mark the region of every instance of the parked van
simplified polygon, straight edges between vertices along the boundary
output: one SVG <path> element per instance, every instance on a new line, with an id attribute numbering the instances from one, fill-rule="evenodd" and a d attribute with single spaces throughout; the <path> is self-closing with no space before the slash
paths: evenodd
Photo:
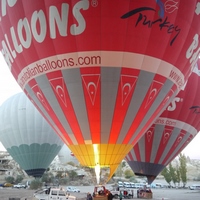
<path id="1" fill-rule="evenodd" d="M 45 189 L 36 191 L 36 193 L 34 193 L 34 197 L 39 200 L 74 200 L 78 199 L 76 197 L 69 194 L 67 194 L 67 193 L 64 189 L 60 188 L 47 188 Z"/>
<path id="2" fill-rule="evenodd" d="M 122 181 L 118 181 L 118 185 L 119 189 L 120 187 L 124 187 L 123 182 Z"/>
<path id="3" fill-rule="evenodd" d="M 147 185 L 143 183 L 135 183 L 134 186 L 136 188 L 145 188 L 143 187 Z"/>
<path id="4" fill-rule="evenodd" d="M 131 184 L 129 182 L 125 182 L 123 183 L 124 187 L 129 188 L 131 188 Z"/>
<path id="5" fill-rule="evenodd" d="M 131 188 L 135 188 L 135 183 L 130 182 Z"/>

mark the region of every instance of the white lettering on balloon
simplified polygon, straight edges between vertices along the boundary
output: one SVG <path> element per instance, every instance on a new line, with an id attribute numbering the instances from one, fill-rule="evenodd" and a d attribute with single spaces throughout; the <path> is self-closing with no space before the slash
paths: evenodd
<path id="1" fill-rule="evenodd" d="M 176 120 L 164 118 L 158 118 L 155 122 L 155 124 L 159 124 L 163 125 L 174 126 L 175 128 L 176 124 Z"/>
<path id="2" fill-rule="evenodd" d="M 189 59 L 191 66 L 191 72 L 193 71 L 198 59 L 199 59 L 200 54 L 199 39 L 199 35 L 197 34 L 195 34 L 193 38 L 193 40 L 186 53 L 186 58 Z M 199 1 L 196 5 L 196 7 L 195 14 L 198 15 L 200 14 L 200 4 Z"/>
<path id="3" fill-rule="evenodd" d="M 177 97 L 175 97 L 167 108 L 168 111 L 174 111 L 176 108 L 176 103 L 184 101 L 182 100 L 184 99 Z"/>
<path id="4" fill-rule="evenodd" d="M 198 34 L 195 34 L 193 38 L 193 40 L 186 53 L 186 58 L 189 59 L 191 66 L 191 70 L 192 72 L 194 68 L 196 63 L 197 63 L 198 58 L 199 60 L 200 51 L 199 42 L 199 38 Z"/>
<path id="5" fill-rule="evenodd" d="M 7 9 L 6 11 L 7 6 L 10 7 L 12 7 L 16 4 L 17 0 L 1 0 L 0 3 L 0 8 L 1 6 L 0 12 L 2 13 L 0 13 L 2 17 L 6 16 Z M 0 20 L 1 22 L 1 18 L 0 16 Z"/>
<path id="6" fill-rule="evenodd" d="M 197 34 L 195 34 L 193 38 L 193 40 L 188 49 L 186 52 L 186 58 L 189 59 L 190 65 L 190 75 L 194 69 L 198 59 L 199 59 L 200 53 L 199 39 L 199 35 Z M 170 73 L 170 77 L 177 82 L 178 85 L 181 90 L 181 87 L 183 87 L 185 83 L 177 73 L 172 70 Z M 197 3 L 196 7 L 195 14 L 198 15 L 200 14 L 200 3 Z"/>
<path id="7" fill-rule="evenodd" d="M 61 36 L 66 37 L 69 35 L 78 35 L 84 32 L 86 26 L 86 22 L 80 10 L 87 10 L 89 7 L 89 0 L 83 0 L 78 2 L 70 9 L 69 4 L 65 3 L 61 3 L 61 10 L 59 14 L 59 9 L 55 6 L 49 6 L 49 15 L 47 19 L 43 10 L 38 10 L 33 12 L 30 21 L 25 17 L 23 19 L 19 19 L 16 27 L 10 27 L 10 36 L 8 33 L 4 35 L 5 40 L 2 40 L 2 49 L 1 51 L 8 66 L 11 68 L 13 62 L 17 55 L 23 52 L 23 49 L 28 49 L 31 45 L 34 39 L 37 43 L 42 43 L 45 39 L 47 35 L 47 31 L 49 30 L 51 39 L 54 39 L 58 36 L 55 34 L 59 33 Z M 4 10 L 6 6 L 6 0 L 1 1 L 2 6 L 1 13 L 1 17 L 6 16 L 6 9 Z M 75 24 L 69 24 L 69 17 L 71 11 L 74 18 Z M 8 1 L 7 2 L 10 7 L 13 7 L 17 1 Z M 47 27 L 49 24 L 49 29 Z"/>

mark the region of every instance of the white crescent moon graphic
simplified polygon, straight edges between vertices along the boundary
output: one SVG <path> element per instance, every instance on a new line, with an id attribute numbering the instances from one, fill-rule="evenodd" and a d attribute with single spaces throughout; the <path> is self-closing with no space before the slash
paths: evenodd
<path id="1" fill-rule="evenodd" d="M 92 85 L 95 89 L 96 92 L 96 86 L 94 82 L 89 82 L 88 85 L 87 89 L 88 87 L 88 91 L 90 91 L 90 87 L 92 87 Z"/>
<path id="2" fill-rule="evenodd" d="M 64 96 L 64 92 L 63 88 L 59 85 L 57 86 L 56 87 L 56 91 L 62 98 Z M 59 92 L 60 89 L 62 92 Z"/>
<path id="3" fill-rule="evenodd" d="M 128 94 L 130 92 L 131 88 L 131 87 L 130 83 L 128 83 L 124 84 L 124 86 L 122 88 L 123 93 L 124 91 L 128 86 Z"/>
<path id="4" fill-rule="evenodd" d="M 44 103 L 44 99 L 42 95 L 40 94 L 42 93 L 37 92 L 37 96 L 39 100 L 43 103 Z"/>
<path id="5" fill-rule="evenodd" d="M 152 99 L 157 93 L 157 89 L 155 87 L 152 91 L 151 89 L 150 95 L 150 99 Z"/>
<path id="6" fill-rule="evenodd" d="M 36 93 L 39 100 L 43 103 L 45 107 L 49 110 L 47 105 L 46 104 L 46 103 L 41 93 L 39 92 Z"/>

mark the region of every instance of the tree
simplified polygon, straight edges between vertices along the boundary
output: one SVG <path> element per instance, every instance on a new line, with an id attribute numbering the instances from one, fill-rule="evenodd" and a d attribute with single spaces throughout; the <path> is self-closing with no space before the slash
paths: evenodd
<path id="1" fill-rule="evenodd" d="M 199 181 L 200 181 L 200 172 L 199 174 L 200 170 L 200 164 L 199 160 L 194 160 L 191 162 L 193 166 L 194 165 L 196 168 L 196 178 L 195 176 L 194 180 Z"/>
<path id="2" fill-rule="evenodd" d="M 42 177 L 42 179 L 41 177 L 42 182 L 49 183 L 51 183 L 54 177 L 52 173 L 46 172 L 45 172 Z"/>
<path id="3" fill-rule="evenodd" d="M 137 182 L 135 175 L 134 173 L 134 177 L 133 175 L 129 180 L 131 182 Z"/>
<path id="4" fill-rule="evenodd" d="M 132 178 L 130 177 L 134 176 L 134 174 L 132 170 L 128 169 L 126 171 L 125 169 L 124 175 L 125 173 L 125 178 Z"/>
<path id="5" fill-rule="evenodd" d="M 71 161 L 67 163 L 68 165 L 75 166 L 75 163 Z"/>
<path id="6" fill-rule="evenodd" d="M 62 178 L 63 176 L 63 175 L 62 171 L 58 171 L 56 175 L 54 176 L 57 178 Z"/>
<path id="7" fill-rule="evenodd" d="M 16 180 L 15 178 L 15 183 L 20 183 L 23 179 L 22 175 L 17 175 Z"/>
<path id="8" fill-rule="evenodd" d="M 180 182 L 181 180 L 180 175 L 179 166 L 176 167 L 176 168 L 177 182 L 180 187 Z"/>
<path id="9" fill-rule="evenodd" d="M 5 176 L 5 181 L 8 183 L 14 183 L 14 179 L 15 181 L 14 177 L 10 176 L 6 177 Z"/>
<path id="10" fill-rule="evenodd" d="M 126 161 L 122 161 L 121 165 L 122 163 L 122 168 L 126 166 L 127 165 Z"/>
<path id="11" fill-rule="evenodd" d="M 70 179 L 73 180 L 74 180 L 75 177 L 77 177 L 77 173 L 73 170 L 69 171 L 67 171 L 67 173 Z"/>
<path id="12" fill-rule="evenodd" d="M 42 187 L 42 181 L 41 183 L 40 179 L 36 178 L 35 180 L 31 181 L 30 188 L 31 189 L 37 189 Z"/>
<path id="13" fill-rule="evenodd" d="M 65 178 L 59 179 L 59 183 L 62 185 L 66 185 L 69 181 L 69 178 L 67 177 Z"/>
<path id="14" fill-rule="evenodd" d="M 123 173 L 122 169 L 122 165 L 124 165 L 123 162 L 121 162 L 118 167 L 115 173 L 115 176 L 120 177 L 122 177 Z"/>
<path id="15" fill-rule="evenodd" d="M 177 182 L 177 177 L 176 170 L 172 165 L 170 162 L 169 167 L 169 172 L 172 180 L 174 184 L 175 187 Z"/>
<path id="16" fill-rule="evenodd" d="M 184 188 L 187 182 L 187 160 L 185 155 L 181 153 L 179 155 L 180 168 L 179 166 L 180 176 L 183 183 L 183 186 Z"/>
<path id="17" fill-rule="evenodd" d="M 168 169 L 167 168 L 166 166 L 161 173 L 161 175 L 163 175 L 167 183 L 171 186 L 171 181 L 172 179 Z"/>

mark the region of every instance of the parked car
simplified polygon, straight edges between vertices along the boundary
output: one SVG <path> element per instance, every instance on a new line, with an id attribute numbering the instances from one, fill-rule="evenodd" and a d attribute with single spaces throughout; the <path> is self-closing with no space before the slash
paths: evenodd
<path id="1" fill-rule="evenodd" d="M 155 187 L 158 188 L 163 188 L 164 187 L 163 184 L 159 183 L 155 183 Z"/>
<path id="2" fill-rule="evenodd" d="M 13 187 L 13 184 L 9 183 L 4 183 L 3 187 Z"/>
<path id="3" fill-rule="evenodd" d="M 25 184 L 19 183 L 15 185 L 13 185 L 13 188 L 19 188 L 17 189 L 22 188 L 26 188 L 27 186 Z"/>
<path id="4" fill-rule="evenodd" d="M 189 186 L 190 190 L 200 190 L 200 185 L 199 185 L 193 184 L 195 185 Z"/>
<path id="5" fill-rule="evenodd" d="M 68 186 L 67 188 L 66 186 L 66 191 L 69 192 L 80 192 L 80 190 L 78 188 L 70 186 Z"/>
<path id="6" fill-rule="evenodd" d="M 4 187 L 4 183 L 0 183 L 0 187 Z"/>

